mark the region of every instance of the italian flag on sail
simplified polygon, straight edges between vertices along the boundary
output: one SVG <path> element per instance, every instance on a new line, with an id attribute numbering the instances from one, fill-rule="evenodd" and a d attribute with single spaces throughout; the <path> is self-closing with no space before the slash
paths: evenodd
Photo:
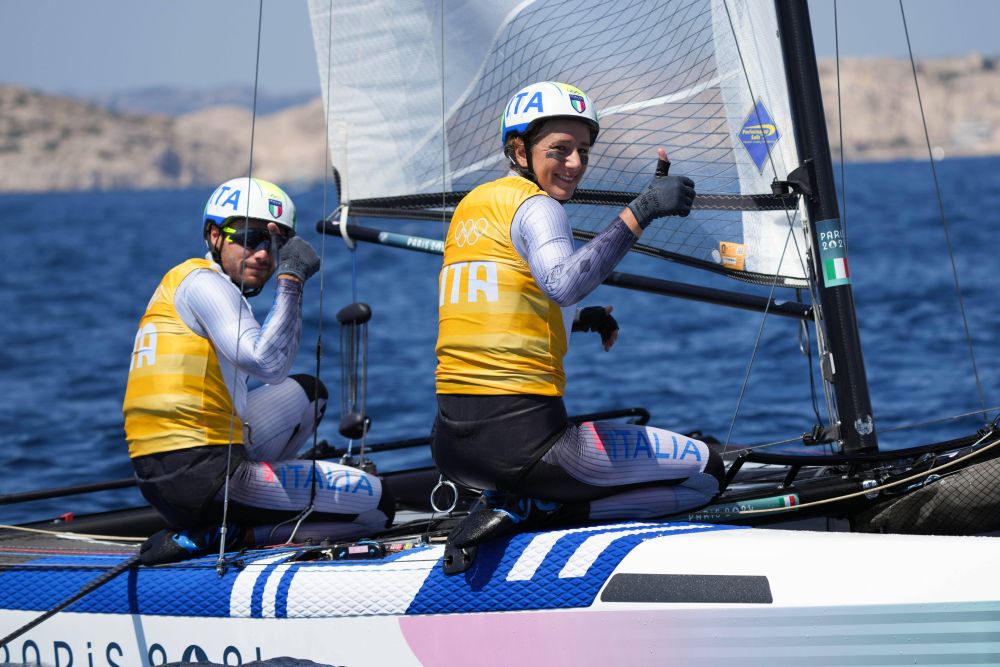
<path id="1" fill-rule="evenodd" d="M 835 284 L 842 284 L 848 281 L 849 277 L 848 265 L 846 257 L 833 257 L 824 259 L 824 278 L 827 285 Z"/>

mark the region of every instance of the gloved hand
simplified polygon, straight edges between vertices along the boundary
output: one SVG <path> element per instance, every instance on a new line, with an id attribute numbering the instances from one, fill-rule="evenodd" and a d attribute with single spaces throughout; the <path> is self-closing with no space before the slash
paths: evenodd
<path id="1" fill-rule="evenodd" d="M 279 250 L 279 259 L 276 273 L 279 276 L 283 274 L 294 276 L 303 282 L 316 273 L 320 266 L 320 258 L 310 244 L 300 237 L 294 236 Z"/>
<path id="2" fill-rule="evenodd" d="M 627 206 L 634 215 L 639 226 L 644 229 L 656 218 L 671 215 L 688 216 L 695 196 L 694 182 L 689 178 L 681 176 L 667 176 L 670 164 L 661 148 L 659 160 L 654 177 L 643 192 L 631 202 Z"/>
<path id="3" fill-rule="evenodd" d="M 584 332 L 595 331 L 599 333 L 605 350 L 608 351 L 617 339 L 617 333 L 619 329 L 617 321 L 611 316 L 612 306 L 591 306 L 578 309 L 575 314 L 572 326 L 572 332 L 580 331 Z"/>

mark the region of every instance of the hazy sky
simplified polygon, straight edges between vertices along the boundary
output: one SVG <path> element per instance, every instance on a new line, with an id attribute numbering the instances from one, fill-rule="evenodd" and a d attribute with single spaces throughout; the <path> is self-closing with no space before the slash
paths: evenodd
<path id="1" fill-rule="evenodd" d="M 15 83 L 51 92 L 108 92 L 138 87 L 165 84 L 199 88 L 230 83 L 253 85 L 259 3 L 253 0 L 0 0 L 0 23 L 5 31 L 0 43 L 0 83 Z M 1000 0 L 903 0 L 916 58 L 978 53 L 999 54 Z M 305 0 L 264 0 L 260 84 L 273 92 L 318 91 L 318 78 Z M 838 0 L 841 56 L 906 55 L 898 0 Z M 809 0 L 819 56 L 833 56 L 833 0 Z"/>

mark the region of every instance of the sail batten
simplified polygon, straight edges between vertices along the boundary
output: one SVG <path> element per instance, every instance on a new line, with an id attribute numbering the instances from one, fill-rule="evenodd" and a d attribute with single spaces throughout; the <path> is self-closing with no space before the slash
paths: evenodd
<path id="1" fill-rule="evenodd" d="M 599 0 L 533 0 L 514 2 L 373 1 L 332 7 L 329 0 L 309 0 L 318 61 L 328 115 L 331 161 L 340 174 L 350 176 L 344 198 L 375 209 L 374 200 L 437 193 L 436 208 L 442 207 L 440 193 L 460 193 L 507 173 L 499 138 L 499 115 L 512 92 L 538 80 L 560 80 L 586 89 L 597 108 L 602 127 L 583 184 L 586 189 L 624 194 L 641 191 L 652 174 L 658 147 L 664 147 L 673 163 L 672 172 L 692 177 L 701 195 L 738 196 L 737 202 L 764 201 L 775 178 L 783 180 L 798 164 L 773 5 L 745 0 L 632 0 L 610 3 Z M 642 237 L 643 245 L 697 266 L 710 266 L 736 278 L 799 287 L 805 284 L 803 212 L 794 207 L 748 205 L 748 209 L 698 206 L 690 217 L 657 219 Z M 604 204 L 573 204 L 571 219 L 579 232 L 603 230 L 615 215 Z"/>

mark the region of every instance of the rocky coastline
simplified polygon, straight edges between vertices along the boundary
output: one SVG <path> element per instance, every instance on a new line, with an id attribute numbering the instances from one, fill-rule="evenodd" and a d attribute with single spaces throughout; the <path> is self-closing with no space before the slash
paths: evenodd
<path id="1" fill-rule="evenodd" d="M 249 160 L 252 112 L 236 106 L 218 106 L 180 115 L 123 113 L 77 99 L 46 94 L 13 85 L 0 85 L 0 193 L 170 188 L 212 185 L 242 170 Z M 909 61 L 892 59 L 847 59 L 840 61 L 838 98 L 838 67 L 834 61 L 819 62 L 831 146 L 836 160 L 843 144 L 844 159 L 851 162 L 928 158 L 928 152 Z M 917 70 L 934 158 L 1000 154 L 1000 58 L 972 56 L 920 61 Z M 255 175 L 288 185 L 306 185 L 323 180 L 326 167 L 323 111 L 318 97 L 310 102 L 257 117 L 254 125 L 253 160 Z"/>

